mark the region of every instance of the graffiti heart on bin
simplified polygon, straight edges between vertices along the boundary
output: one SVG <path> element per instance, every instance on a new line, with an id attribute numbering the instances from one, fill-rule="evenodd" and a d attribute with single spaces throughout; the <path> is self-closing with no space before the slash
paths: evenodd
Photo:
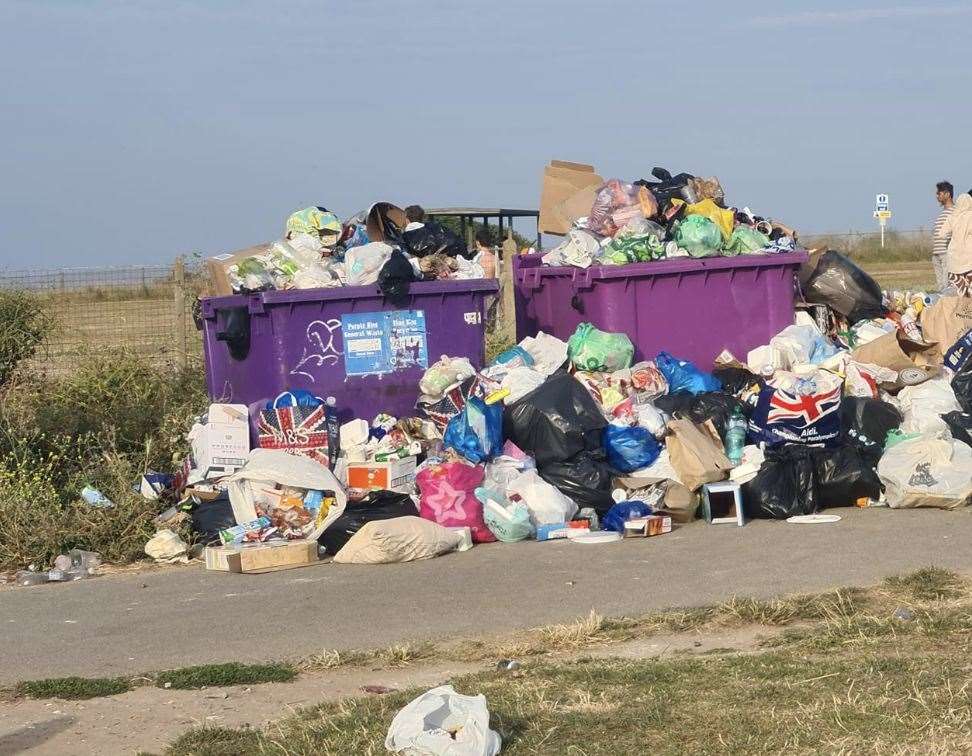
<path id="1" fill-rule="evenodd" d="M 335 345 L 335 337 L 341 333 L 341 320 L 333 318 L 325 321 L 317 320 L 310 323 L 306 330 L 306 338 L 309 343 L 304 348 L 302 357 L 290 372 L 290 375 L 302 375 L 307 377 L 311 382 L 315 382 L 316 378 L 310 370 L 314 369 L 319 370 L 325 366 L 331 367 L 339 363 L 343 354 Z"/>

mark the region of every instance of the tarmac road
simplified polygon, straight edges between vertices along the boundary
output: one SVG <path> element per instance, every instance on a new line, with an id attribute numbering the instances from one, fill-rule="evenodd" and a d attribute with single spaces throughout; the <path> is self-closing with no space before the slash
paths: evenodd
<path id="1" fill-rule="evenodd" d="M 407 641 L 486 634 L 576 619 L 594 609 L 605 615 L 634 614 L 667 607 L 711 604 L 734 595 L 760 597 L 874 583 L 886 576 L 934 565 L 972 574 L 972 511 L 839 509 L 843 521 L 825 526 L 756 521 L 742 528 L 694 523 L 665 536 L 598 546 L 559 542 L 484 545 L 429 561 L 397 565 L 367 566 L 323 564 L 301 569 L 251 576 L 209 572 L 197 566 L 152 573 L 106 576 L 71 584 L 0 589 L 0 683 L 66 675 L 111 676 L 219 661 L 262 661 L 337 649 L 381 647 Z"/>

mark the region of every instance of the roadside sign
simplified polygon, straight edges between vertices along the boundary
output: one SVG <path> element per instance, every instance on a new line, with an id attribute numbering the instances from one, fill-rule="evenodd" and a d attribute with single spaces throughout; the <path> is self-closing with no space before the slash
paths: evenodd
<path id="1" fill-rule="evenodd" d="M 875 206 L 876 212 L 889 211 L 890 207 L 889 195 L 882 193 L 876 195 L 876 201 Z"/>
<path id="2" fill-rule="evenodd" d="M 874 217 L 880 220 L 889 220 L 892 216 L 891 210 L 878 210 L 874 212 Z"/>

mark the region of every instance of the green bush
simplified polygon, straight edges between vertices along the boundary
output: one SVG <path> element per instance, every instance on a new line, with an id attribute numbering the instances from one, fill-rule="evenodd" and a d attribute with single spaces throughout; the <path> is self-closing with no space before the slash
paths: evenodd
<path id="1" fill-rule="evenodd" d="M 31 563 L 46 567 L 56 555 L 72 547 L 98 551 L 107 562 L 127 562 L 144 557 L 143 546 L 155 531 L 152 520 L 159 512 L 159 503 L 146 501 L 131 488 L 147 469 L 172 470 L 189 449 L 184 437 L 193 417 L 204 411 L 208 403 L 198 365 L 179 372 L 159 368 L 133 352 L 115 351 L 92 355 L 71 375 L 63 377 L 21 377 L 6 388 L 0 415 L 0 569 L 16 569 Z M 80 498 L 80 491 L 86 484 L 101 490 L 116 506 L 109 509 L 93 509 Z"/>
<path id="2" fill-rule="evenodd" d="M 53 323 L 53 319 L 49 310 L 38 295 L 27 291 L 0 291 L 0 372 L 0 387 L 4 386 L 10 379 L 19 364 L 33 356 L 51 330 Z"/>

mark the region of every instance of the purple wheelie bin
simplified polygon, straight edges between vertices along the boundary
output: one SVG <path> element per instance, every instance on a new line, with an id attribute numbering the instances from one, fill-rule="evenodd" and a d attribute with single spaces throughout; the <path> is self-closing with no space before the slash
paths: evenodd
<path id="1" fill-rule="evenodd" d="M 603 331 L 626 333 L 635 345 L 635 359 L 653 359 L 661 350 L 694 362 L 702 369 L 709 370 L 715 357 L 726 348 L 744 362 L 749 351 L 764 344 L 794 320 L 795 274 L 809 256 L 804 251 L 789 253 L 706 258 L 679 258 L 617 266 L 595 266 L 585 269 L 567 266 L 543 267 L 539 255 L 526 255 L 515 258 L 514 271 L 518 338 L 535 334 L 541 330 L 566 341 L 581 322 L 590 322 Z"/>
<path id="2" fill-rule="evenodd" d="M 201 322 L 208 393 L 213 400 L 251 405 L 293 389 L 305 389 L 321 397 L 335 396 L 341 420 L 356 416 L 369 420 L 382 411 L 401 417 L 414 416 L 419 381 L 427 367 L 444 355 L 468 358 L 477 369 L 484 366 L 486 309 L 499 287 L 496 280 L 482 279 L 412 283 L 406 300 L 396 305 L 386 301 L 376 286 L 277 291 L 202 299 Z"/>

